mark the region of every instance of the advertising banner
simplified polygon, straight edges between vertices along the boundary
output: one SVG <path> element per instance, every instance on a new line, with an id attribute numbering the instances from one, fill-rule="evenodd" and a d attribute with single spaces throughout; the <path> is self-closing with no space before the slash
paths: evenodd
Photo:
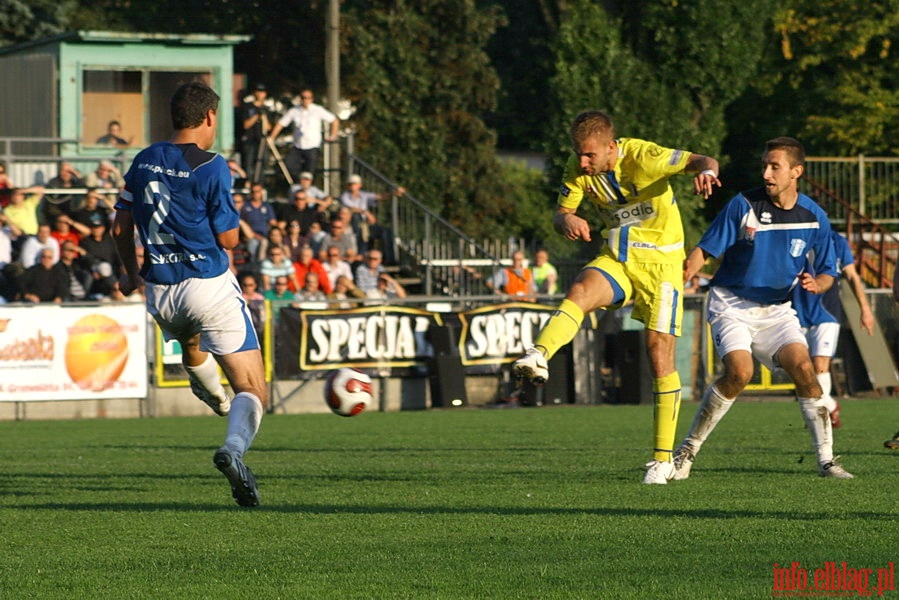
<path id="1" fill-rule="evenodd" d="M 53 400 L 73 400 L 107 398 L 146 398 L 148 383 L 147 336 L 146 310 L 141 302 L 79 307 L 51 304 L 0 306 L 0 401 L 7 402 Z"/>

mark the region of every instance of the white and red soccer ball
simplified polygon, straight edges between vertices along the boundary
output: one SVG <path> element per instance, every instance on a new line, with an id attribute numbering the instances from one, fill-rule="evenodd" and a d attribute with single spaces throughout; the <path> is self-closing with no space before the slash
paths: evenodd
<path id="1" fill-rule="evenodd" d="M 372 381 L 370 376 L 353 368 L 344 367 L 334 371 L 327 378 L 325 388 L 325 401 L 329 408 L 337 415 L 347 417 L 355 416 L 363 412 L 373 403 L 372 388 Z"/>

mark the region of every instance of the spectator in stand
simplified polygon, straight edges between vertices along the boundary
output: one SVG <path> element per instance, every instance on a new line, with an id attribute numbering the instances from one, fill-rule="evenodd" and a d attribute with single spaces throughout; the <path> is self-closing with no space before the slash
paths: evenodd
<path id="1" fill-rule="evenodd" d="M 262 143 L 272 128 L 267 101 L 268 95 L 266 85 L 257 82 L 252 89 L 252 99 L 244 103 L 241 109 L 241 119 L 240 124 L 241 130 L 240 149 L 245 179 L 249 173 L 253 180 L 259 180 L 262 175 L 266 152 L 266 146 Z M 257 162 L 262 161 L 257 172 Z"/>
<path id="2" fill-rule="evenodd" d="M 3 209 L 2 222 L 8 228 L 15 247 L 20 247 L 25 240 L 24 236 L 32 236 L 37 234 L 39 224 L 38 209 L 44 194 L 44 188 L 40 186 L 26 188 L 13 188 L 10 199 L 10 204 Z"/>
<path id="3" fill-rule="evenodd" d="M 276 301 L 281 300 L 294 300 L 295 298 L 294 292 L 290 291 L 290 280 L 284 276 L 275 277 L 273 288 L 266 290 L 263 295 L 266 300 Z"/>
<path id="4" fill-rule="evenodd" d="M 41 253 L 45 250 L 51 251 L 54 263 L 58 261 L 60 254 L 60 244 L 52 235 L 51 229 L 49 225 L 40 225 L 36 236 L 29 236 L 22 245 L 19 257 L 19 261 L 26 270 L 38 263 Z"/>
<path id="5" fill-rule="evenodd" d="M 294 265 L 286 255 L 285 249 L 279 245 L 271 245 L 268 250 L 268 258 L 262 261 L 260 268 L 262 280 L 262 290 L 265 291 L 272 289 L 275 280 L 279 277 L 287 277 L 289 281 L 291 291 L 295 291 L 299 289 L 298 282 L 295 273 Z"/>
<path id="6" fill-rule="evenodd" d="M 356 235 L 361 253 L 369 247 L 376 247 L 382 251 L 389 262 L 393 262 L 392 255 L 392 232 L 387 228 L 379 225 L 375 214 L 377 203 L 389 197 L 362 189 L 362 180 L 360 176 L 355 174 L 348 177 L 347 188 L 341 195 L 339 201 L 341 209 L 346 208 L 351 211 L 351 221 L 353 230 Z M 394 193 L 398 198 L 405 194 L 405 188 L 397 187 Z"/>
<path id="7" fill-rule="evenodd" d="M 264 343 L 265 302 L 265 298 L 258 290 L 258 283 L 255 273 L 248 271 L 243 271 L 238 274 L 237 278 L 240 286 L 242 295 L 247 304 L 255 331 L 260 344 Z"/>
<path id="8" fill-rule="evenodd" d="M 122 270 L 120 258 L 114 241 L 108 231 L 108 222 L 97 218 L 91 222 L 89 235 L 81 239 L 80 245 L 86 252 L 86 256 L 90 259 L 93 271 L 98 275 L 99 279 L 110 278 L 117 279 Z M 97 285 L 102 286 L 102 283 Z"/>
<path id="9" fill-rule="evenodd" d="M 51 235 L 61 246 L 66 241 L 71 241 L 77 246 L 80 242 L 81 236 L 72 226 L 73 220 L 69 215 L 59 215 L 56 220 Z"/>
<path id="10" fill-rule="evenodd" d="M 312 272 L 318 276 L 320 285 L 325 294 L 331 293 L 331 286 L 327 274 L 320 261 L 315 258 L 312 250 L 310 246 L 305 246 L 301 249 L 300 260 L 294 263 L 296 280 L 305 282 L 307 273 Z"/>
<path id="11" fill-rule="evenodd" d="M 517 251 L 513 253 L 511 266 L 499 269 L 494 274 L 486 283 L 489 288 L 493 289 L 495 293 L 516 296 L 529 296 L 531 300 L 536 292 L 536 288 L 532 272 L 525 265 L 525 257 L 523 251 Z"/>
<path id="12" fill-rule="evenodd" d="M 323 267 L 327 274 L 332 289 L 334 288 L 339 277 L 345 277 L 352 281 L 353 279 L 353 273 L 350 264 L 342 259 L 339 249 L 335 247 L 332 247 L 327 250 L 327 261 L 323 262 Z"/>
<path id="13" fill-rule="evenodd" d="M 303 287 L 296 293 L 296 299 L 301 302 L 325 302 L 328 296 L 321 286 L 322 281 L 317 273 L 311 271 L 306 273 Z"/>
<path id="14" fill-rule="evenodd" d="M 352 280 L 345 276 L 339 276 L 335 284 L 333 291 L 327 297 L 331 304 L 332 308 L 351 309 L 357 304 L 349 301 L 352 299 L 363 299 L 367 297 L 365 292 L 356 287 Z"/>
<path id="15" fill-rule="evenodd" d="M 37 303 L 43 303 L 47 302 L 60 303 L 69 296 L 69 282 L 68 275 L 64 268 L 54 261 L 54 254 L 50 249 L 40 251 L 38 263 L 25 270 L 21 279 L 21 299 L 26 302 Z"/>
<path id="16" fill-rule="evenodd" d="M 290 189 L 291 198 L 295 192 L 301 189 L 305 192 L 310 205 L 315 207 L 318 211 L 327 214 L 333 206 L 333 198 L 322 190 L 313 184 L 313 174 L 308 171 L 300 172 L 299 178 L 299 182 L 292 185 Z"/>
<path id="17" fill-rule="evenodd" d="M 531 269 L 537 292 L 541 294 L 556 294 L 558 291 L 558 274 L 556 269 L 549 261 L 549 257 L 548 252 L 544 249 L 539 249 L 535 254 L 533 267 Z"/>
<path id="18" fill-rule="evenodd" d="M 377 287 L 373 290 L 366 292 L 367 297 L 388 300 L 398 298 L 402 299 L 407 297 L 407 293 L 403 286 L 396 280 L 386 273 L 382 273 L 378 278 L 377 283 Z"/>
<path id="19" fill-rule="evenodd" d="M 0 208 L 5 207 L 9 202 L 12 189 L 15 187 L 12 181 L 8 176 L 6 164 L 0 161 Z"/>
<path id="20" fill-rule="evenodd" d="M 61 162 L 59 168 L 58 175 L 49 180 L 46 188 L 52 192 L 46 192 L 41 205 L 42 222 L 53 223 L 59 214 L 73 214 L 81 195 L 52 191 L 86 187 L 83 176 L 68 162 Z"/>
<path id="21" fill-rule="evenodd" d="M 6 227 L 0 227 L 0 271 L 8 264 L 12 262 L 12 241 Z M 2 214 L 0 214 L 0 222 L 2 222 Z"/>
<path id="22" fill-rule="evenodd" d="M 253 233 L 253 238 L 247 240 L 247 246 L 251 254 L 255 256 L 265 256 L 267 251 L 267 238 L 270 228 L 277 225 L 274 208 L 266 199 L 266 191 L 261 183 L 255 182 L 251 185 L 250 197 L 241 210 L 240 218 L 248 224 Z"/>
<path id="23" fill-rule="evenodd" d="M 91 188 L 118 191 L 124 187 L 124 179 L 121 173 L 111 161 L 103 159 L 99 162 L 97 168 L 86 176 L 84 183 L 87 188 Z"/>
<path id="24" fill-rule="evenodd" d="M 289 221 L 285 228 L 284 246 L 287 250 L 288 256 L 293 263 L 299 260 L 301 248 L 308 243 L 306 236 L 302 235 L 300 222 L 295 221 Z"/>
<path id="25" fill-rule="evenodd" d="M 104 194 L 93 188 L 89 188 L 80 207 L 71 215 L 72 219 L 71 225 L 78 233 L 82 237 L 89 236 L 91 223 L 99 220 L 107 223 L 111 223 L 115 196 L 112 194 Z"/>
<path id="26" fill-rule="evenodd" d="M 327 255 L 327 250 L 332 247 L 337 247 L 340 251 L 345 260 L 351 264 L 356 260 L 357 250 L 357 244 L 356 239 L 350 228 L 338 214 L 332 217 L 330 228 L 330 234 L 326 235 L 320 246 L 319 256 L 326 259 Z"/>
<path id="27" fill-rule="evenodd" d="M 384 268 L 382 264 L 382 255 L 380 250 L 372 249 L 366 252 L 364 262 L 357 267 L 354 274 L 354 281 L 357 287 L 367 294 L 378 289 L 378 278 L 383 272 Z"/>
<path id="28" fill-rule="evenodd" d="M 303 171 L 314 174 L 318 164 L 323 138 L 323 125 L 330 124 L 329 136 L 323 139 L 326 141 L 334 141 L 337 137 L 339 129 L 339 120 L 332 112 L 313 102 L 314 96 L 312 90 L 304 89 L 300 93 L 301 104 L 290 108 L 278 121 L 274 126 L 269 137 L 274 144 L 282 130 L 289 125 L 293 125 L 293 144 L 285 159 L 285 165 L 294 180 L 298 180 L 298 174 Z"/>
<path id="29" fill-rule="evenodd" d="M 61 245 L 61 256 L 58 263 L 65 271 L 69 281 L 69 294 L 63 301 L 77 302 L 86 300 L 93 283 L 93 277 L 89 265 L 85 265 L 83 255 L 85 251 L 76 244 L 70 241 L 64 241 Z"/>
<path id="30" fill-rule="evenodd" d="M 361 248 L 366 248 L 370 238 L 370 227 L 376 224 L 377 220 L 374 213 L 379 195 L 362 189 L 362 180 L 360 176 L 354 174 L 348 178 L 345 191 L 340 196 L 339 200 L 341 208 L 347 208 L 352 212 L 351 224 Z"/>
<path id="31" fill-rule="evenodd" d="M 229 159 L 227 163 L 231 177 L 231 186 L 232 190 L 242 188 L 246 183 L 247 179 L 247 173 L 235 159 Z"/>
<path id="32" fill-rule="evenodd" d="M 287 223 L 295 221 L 299 223 L 301 227 L 301 232 L 303 236 L 307 236 L 309 231 L 310 225 L 314 222 L 324 223 L 324 213 L 320 212 L 315 206 L 310 205 L 306 190 L 299 189 L 293 193 L 293 203 L 285 208 L 282 214 L 279 224 L 282 228 L 286 228 Z"/>
<path id="33" fill-rule="evenodd" d="M 258 264 L 255 257 L 250 253 L 248 245 L 248 240 L 253 239 L 255 235 L 249 225 L 243 219 L 239 219 L 238 223 L 239 233 L 239 242 L 229 251 L 230 263 L 230 269 L 235 276 L 239 273 L 246 270 L 256 270 Z M 232 195 L 236 211 L 240 214 L 245 204 L 245 196 L 241 193 L 235 193 Z"/>
<path id="34" fill-rule="evenodd" d="M 96 140 L 96 144 L 101 145 L 107 145 L 117 147 L 126 147 L 131 145 L 133 138 L 127 140 L 122 137 L 122 128 L 120 122 L 116 120 L 111 120 L 107 126 L 107 133 Z"/>
<path id="35" fill-rule="evenodd" d="M 311 224 L 306 240 L 308 244 L 313 250 L 314 256 L 321 256 L 324 243 L 328 236 L 328 235 L 324 230 L 322 224 L 317 221 Z"/>

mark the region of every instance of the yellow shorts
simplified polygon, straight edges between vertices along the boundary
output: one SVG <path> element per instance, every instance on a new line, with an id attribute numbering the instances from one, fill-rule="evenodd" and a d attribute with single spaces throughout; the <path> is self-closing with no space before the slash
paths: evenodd
<path id="1" fill-rule="evenodd" d="M 618 308 L 633 300 L 634 306 L 632 317 L 645 325 L 647 329 L 680 336 L 683 307 L 683 269 L 681 264 L 673 263 L 639 263 L 630 261 L 623 263 L 610 256 L 603 254 L 586 265 L 584 269 L 598 269 L 616 282 L 624 292 L 624 301 L 607 308 Z"/>

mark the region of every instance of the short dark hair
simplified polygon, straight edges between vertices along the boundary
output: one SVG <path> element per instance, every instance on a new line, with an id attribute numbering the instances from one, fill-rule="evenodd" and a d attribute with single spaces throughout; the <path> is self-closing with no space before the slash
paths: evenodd
<path id="1" fill-rule="evenodd" d="M 799 141 L 794 138 L 785 136 L 780 136 L 767 141 L 765 144 L 765 155 L 774 150 L 783 150 L 787 155 L 789 159 L 791 167 L 800 166 L 804 166 L 805 158 L 805 151 L 803 145 Z"/>
<path id="2" fill-rule="evenodd" d="M 205 83 L 198 81 L 182 84 L 176 91 L 172 97 L 170 106 L 173 129 L 179 130 L 198 127 L 206 117 L 208 111 L 217 111 L 220 98 L 216 92 Z"/>

